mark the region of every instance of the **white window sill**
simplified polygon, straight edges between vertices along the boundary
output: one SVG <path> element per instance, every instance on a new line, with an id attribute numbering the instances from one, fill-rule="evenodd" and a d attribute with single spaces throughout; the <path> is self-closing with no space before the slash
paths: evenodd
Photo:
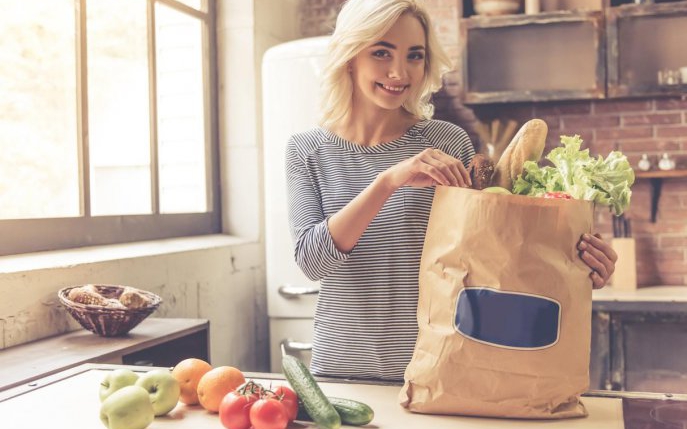
<path id="1" fill-rule="evenodd" d="M 5 256 L 0 257 L 0 274 L 6 274 L 46 269 L 70 267 L 86 264 L 176 253 L 213 248 L 246 244 L 254 241 L 227 235 L 214 234 L 208 235 L 158 240 L 91 247 Z"/>

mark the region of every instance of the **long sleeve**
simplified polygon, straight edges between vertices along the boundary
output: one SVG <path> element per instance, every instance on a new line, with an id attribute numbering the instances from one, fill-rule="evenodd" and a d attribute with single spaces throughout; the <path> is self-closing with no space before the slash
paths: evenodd
<path id="1" fill-rule="evenodd" d="M 327 218 L 323 212 L 321 200 L 319 192 L 305 165 L 305 159 L 298 154 L 292 139 L 287 146 L 286 159 L 286 166 L 289 212 L 290 230 L 294 244 L 294 257 L 297 264 L 308 278 L 312 280 L 319 280 L 328 275 L 350 256 L 340 251 L 335 246 L 327 225 Z"/>

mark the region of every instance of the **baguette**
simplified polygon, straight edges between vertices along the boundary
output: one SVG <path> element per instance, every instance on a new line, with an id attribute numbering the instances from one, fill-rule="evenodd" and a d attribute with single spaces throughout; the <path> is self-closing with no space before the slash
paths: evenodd
<path id="1" fill-rule="evenodd" d="M 529 160 L 530 161 L 538 162 L 544 151 L 548 129 L 546 122 L 540 119 L 532 119 L 524 124 L 515 135 L 497 162 L 492 180 L 493 185 L 512 190 L 513 183 L 522 172 L 524 163 Z"/>

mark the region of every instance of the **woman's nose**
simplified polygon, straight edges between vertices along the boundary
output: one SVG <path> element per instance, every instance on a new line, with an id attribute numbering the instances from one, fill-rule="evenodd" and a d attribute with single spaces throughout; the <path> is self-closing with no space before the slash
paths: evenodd
<path id="1" fill-rule="evenodd" d="M 390 67 L 388 71 L 388 77 L 391 79 L 396 79 L 401 80 L 406 78 L 408 74 L 407 73 L 406 65 L 404 61 L 398 59 L 394 59 L 391 63 Z"/>

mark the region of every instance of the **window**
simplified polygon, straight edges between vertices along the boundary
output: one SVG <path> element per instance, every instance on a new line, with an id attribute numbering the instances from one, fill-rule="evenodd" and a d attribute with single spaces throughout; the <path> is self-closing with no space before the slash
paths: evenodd
<path id="1" fill-rule="evenodd" d="M 220 228 L 216 92 L 215 16 L 213 0 L 57 0 L 30 2 L 0 0 L 0 47 L 0 175 L 0 255 L 218 232 Z"/>

